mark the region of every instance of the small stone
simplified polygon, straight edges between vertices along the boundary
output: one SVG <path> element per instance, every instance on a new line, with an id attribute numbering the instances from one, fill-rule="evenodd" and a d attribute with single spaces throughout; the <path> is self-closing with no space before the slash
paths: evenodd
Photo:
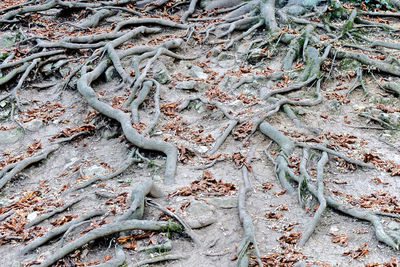
<path id="1" fill-rule="evenodd" d="M 190 226 L 195 229 L 198 228 L 204 227 L 216 222 L 217 220 L 215 216 L 215 208 L 209 205 L 208 205 L 202 201 L 193 200 L 190 204 L 186 211 L 187 214 L 186 221 L 189 225 Z"/>
<path id="2" fill-rule="evenodd" d="M 27 216 L 27 220 L 30 221 L 35 220 L 33 219 L 37 218 L 37 216 L 38 212 L 36 210 L 35 212 L 29 213 Z"/>
<path id="3" fill-rule="evenodd" d="M 154 181 L 161 181 L 164 179 L 159 175 L 154 175 L 153 178 Z"/>
<path id="4" fill-rule="evenodd" d="M 164 84 L 168 83 L 171 79 L 169 75 L 168 71 L 164 64 L 163 65 L 160 61 L 158 64 L 156 64 L 153 71 L 154 71 L 154 79 L 159 82 L 159 83 Z"/>
<path id="5" fill-rule="evenodd" d="M 175 88 L 177 89 L 184 90 L 190 90 L 201 91 L 205 90 L 208 86 L 206 83 L 202 82 L 195 81 L 193 80 L 188 80 L 190 81 L 185 81 L 179 82 L 177 83 Z"/>
<path id="6" fill-rule="evenodd" d="M 199 146 L 197 150 L 201 153 L 203 154 L 208 151 L 208 147 L 204 146 Z"/>
<path id="7" fill-rule="evenodd" d="M 200 101 L 199 101 L 194 105 L 194 108 L 198 113 L 202 113 L 206 111 L 206 106 Z"/>
<path id="8" fill-rule="evenodd" d="M 335 225 L 334 225 L 330 227 L 330 232 L 334 233 L 339 231 L 339 228 Z"/>
<path id="9" fill-rule="evenodd" d="M 234 100 L 233 102 L 229 103 L 229 106 L 232 108 L 238 108 L 243 107 L 243 102 L 240 100 Z"/>
<path id="10" fill-rule="evenodd" d="M 43 126 L 43 122 L 42 119 L 34 119 L 26 123 L 24 123 L 24 128 L 25 128 L 30 131 L 37 131 Z"/>
<path id="11" fill-rule="evenodd" d="M 225 75 L 219 83 L 218 86 L 223 87 L 229 87 L 238 82 L 238 78 L 234 76 L 228 74 L 226 75 Z"/>
<path id="12" fill-rule="evenodd" d="M 240 54 L 246 55 L 248 53 L 249 47 L 248 43 L 246 42 L 242 42 L 239 46 L 237 50 L 237 53 Z"/>
<path id="13" fill-rule="evenodd" d="M 72 68 L 67 65 L 59 69 L 59 72 L 62 77 L 66 77 L 67 76 L 71 73 L 72 69 Z"/>
<path id="14" fill-rule="evenodd" d="M 176 84 L 176 88 L 178 89 L 185 90 L 194 90 L 196 82 L 197 81 L 191 80 L 189 81 L 185 81 L 179 82 Z"/>
<path id="15" fill-rule="evenodd" d="M 42 68 L 42 71 L 47 74 L 51 72 L 53 65 L 52 63 L 47 63 L 49 64 L 45 64 Z"/>
<path id="16" fill-rule="evenodd" d="M 0 107 L 4 108 L 7 104 L 7 102 L 3 100 L 3 101 L 0 102 Z"/>
<path id="17" fill-rule="evenodd" d="M 293 264 L 293 267 L 306 267 L 306 265 L 307 267 L 306 262 L 300 260 L 300 261 L 297 262 Z"/>
<path id="18" fill-rule="evenodd" d="M 197 66 L 192 66 L 190 70 L 190 75 L 195 78 L 206 79 L 208 78 L 208 75 L 203 72 L 203 69 Z"/>
<path id="19" fill-rule="evenodd" d="M 0 35 L 0 49 L 4 49 L 13 46 L 16 41 L 16 34 L 15 34 L 11 32 L 5 32 L 1 34 Z"/>
<path id="20" fill-rule="evenodd" d="M 390 121 L 390 115 L 385 113 L 380 113 L 378 118 L 384 121 L 389 123 Z"/>
<path id="21" fill-rule="evenodd" d="M 220 47 L 216 47 L 212 49 L 211 52 L 211 56 L 216 57 L 222 52 L 222 49 Z"/>
<path id="22" fill-rule="evenodd" d="M 392 221 L 388 224 L 388 228 L 391 230 L 396 231 L 396 230 L 400 230 L 400 223 L 393 221 Z"/>
<path id="23" fill-rule="evenodd" d="M 235 63 L 235 60 L 226 60 L 222 61 L 219 61 L 218 64 L 220 67 L 227 69 L 231 69 L 233 65 L 234 67 Z"/>
<path id="24" fill-rule="evenodd" d="M 225 52 L 224 53 L 220 53 L 218 57 L 218 60 L 221 61 L 225 61 L 235 59 L 235 57 L 231 54 L 229 54 Z"/>
<path id="25" fill-rule="evenodd" d="M 91 177 L 97 175 L 101 175 L 105 173 L 106 171 L 106 169 L 104 167 L 96 165 L 94 165 L 89 167 L 88 167 L 82 170 L 84 175 L 87 176 Z"/>
<path id="26" fill-rule="evenodd" d="M 0 131 L 0 144 L 11 144 L 16 142 L 22 138 L 23 137 L 23 133 L 22 128 L 18 127 L 13 129 L 4 131 Z"/>
<path id="27" fill-rule="evenodd" d="M 75 157 L 71 158 L 70 158 L 68 162 L 68 163 L 65 164 L 65 169 L 72 169 L 72 167 L 74 167 L 76 165 L 79 160 L 79 158 Z"/>
<path id="28" fill-rule="evenodd" d="M 261 49 L 253 49 L 250 53 L 247 59 L 248 61 L 253 62 L 257 62 L 261 60 L 262 59 L 267 56 L 263 50 Z"/>

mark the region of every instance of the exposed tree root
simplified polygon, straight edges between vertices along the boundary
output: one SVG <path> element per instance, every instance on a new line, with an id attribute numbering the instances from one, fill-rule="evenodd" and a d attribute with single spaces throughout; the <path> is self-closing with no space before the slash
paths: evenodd
<path id="1" fill-rule="evenodd" d="M 3 221 L 15 213 L 15 210 L 12 209 L 8 211 L 1 215 L 0 216 L 0 222 Z"/>
<path id="2" fill-rule="evenodd" d="M 71 141 L 76 137 L 85 134 L 85 132 L 81 132 L 68 138 L 60 139 L 54 144 L 42 151 L 30 157 L 16 163 L 8 165 L 0 171 L 0 189 L 4 187 L 14 176 L 32 164 L 43 160 L 47 158 L 49 154 L 59 149 L 61 143 Z"/>
<path id="3" fill-rule="evenodd" d="M 120 123 L 127 139 L 135 145 L 141 148 L 150 150 L 161 151 L 167 155 L 167 159 L 165 175 L 165 182 L 169 184 L 173 183 L 175 173 L 177 157 L 177 151 L 176 147 L 166 142 L 147 138 L 139 134 L 136 129 L 133 128 L 130 122 L 130 116 L 122 111 L 118 109 L 113 108 L 109 105 L 97 99 L 96 94 L 90 86 L 91 82 L 100 76 L 105 70 L 108 65 L 106 61 L 102 61 L 92 72 L 86 73 L 85 67 L 82 71 L 83 73 L 82 77 L 78 81 L 78 90 L 85 98 L 89 104 L 91 106 L 98 111 L 106 116 L 116 120 Z"/>
<path id="4" fill-rule="evenodd" d="M 63 196 L 77 190 L 83 195 L 85 188 L 99 181 L 104 182 L 121 174 L 136 162 L 143 162 L 160 167 L 151 156 L 144 157 L 139 153 L 139 149 L 161 153 L 166 156 L 164 181 L 168 186 L 174 183 L 178 154 L 178 150 L 171 140 L 179 144 L 179 138 L 191 141 L 177 134 L 170 137 L 169 127 L 181 127 L 190 134 L 182 110 L 188 107 L 190 101 L 200 101 L 214 112 L 213 117 L 226 118 L 225 125 L 213 123 L 222 129 L 209 150 L 199 155 L 212 161 L 203 167 L 189 166 L 189 170 L 210 168 L 228 157 L 217 154 L 235 128 L 234 137 L 247 145 L 254 133 L 259 131 L 278 145 L 280 149 L 273 157 L 267 148 L 264 152 L 274 165 L 274 172 L 282 187 L 292 196 L 297 193 L 299 205 L 305 207 L 304 199 L 311 195 L 318 200 L 318 208 L 298 243 L 302 248 L 313 234 L 327 207 L 372 224 L 377 239 L 396 250 L 400 247 L 400 233 L 384 229 L 379 216 L 398 219 L 400 215 L 396 213 L 351 208 L 329 196 L 324 183 L 324 170 L 329 154 L 362 168 L 376 168 L 373 164 L 352 158 L 354 154 L 337 151 L 319 143 L 324 136 L 319 129 L 298 118 L 293 106 L 316 106 L 324 100 L 321 91 L 334 104 L 347 97 L 358 87 L 363 87 L 365 104 L 371 103 L 365 83 L 371 74 L 382 90 L 400 97 L 400 84 L 385 75 L 400 76 L 400 65 L 394 50 L 400 50 L 400 45 L 394 41 L 374 40 L 363 28 L 374 29 L 380 38 L 386 30 L 392 38 L 399 29 L 391 22 L 400 17 L 400 12 L 371 12 L 357 9 L 372 10 L 377 1 L 346 4 L 339 0 L 320 1 L 290 0 L 210 1 L 124 0 L 84 1 L 44 0 L 10 4 L 9 0 L 0 4 L 0 24 L 6 35 L 10 32 L 12 45 L 0 48 L 0 86 L 4 87 L 0 100 L 0 119 L 9 120 L 2 130 L 7 131 L 17 124 L 24 130 L 37 125 L 27 124 L 35 117 L 40 123 L 41 115 L 50 111 L 44 108 L 21 110 L 34 99 L 26 99 L 28 83 L 38 91 L 54 85 L 55 100 L 70 98 L 72 103 L 80 103 L 73 89 L 77 90 L 91 108 L 87 118 L 100 112 L 103 123 L 122 130 L 120 141 L 134 145 L 117 170 L 107 174 L 97 175 L 58 195 Z M 106 222 L 65 245 L 68 238 L 95 216 L 112 216 L 119 208 L 108 214 L 104 208 L 91 210 L 31 241 L 20 252 L 22 256 L 61 236 L 57 250 L 38 266 L 49 266 L 93 240 L 119 233 L 134 238 L 135 232 L 126 235 L 125 231 L 142 230 L 186 232 L 196 245 L 195 253 L 207 247 L 202 240 L 180 216 L 149 199 L 146 203 L 175 219 L 180 223 L 144 220 L 145 196 L 160 197 L 164 195 L 149 176 L 153 175 L 149 169 L 139 174 L 145 176 L 132 188 L 129 201 L 120 191 L 106 183 L 101 185 L 113 191 L 110 198 L 116 198 L 128 207 L 110 223 Z M 242 168 L 242 183 L 239 188 L 238 209 L 240 222 L 243 227 L 243 237 L 237 249 L 237 266 L 249 266 L 248 252 L 253 244 L 257 265 L 263 265 L 255 236 L 256 231 L 246 205 L 247 198 L 252 188 L 248 177 L 251 155 Z M 65 143 L 86 132 L 82 132 L 64 139 L 58 139 L 48 147 L 23 160 L 11 158 L 0 163 L 0 189 L 29 166 L 45 159 Z M 350 81 L 353 75 L 345 72 L 340 63 L 346 64 L 346 60 L 357 61 L 355 81 L 343 95 L 331 93 L 342 88 L 331 89 L 328 80 Z M 22 230 L 33 231 L 35 226 L 79 202 L 82 196 L 23 225 Z M 185 93 L 175 90 L 175 83 L 186 79 L 207 84 L 205 89 Z M 296 128 L 283 133 L 266 120 L 270 118 L 280 124 L 276 115 L 283 110 Z M 0 222 L 7 224 L 17 216 L 27 220 L 29 212 L 6 208 L 1 210 Z M 170 260 L 186 259 L 184 255 L 173 254 L 157 256 L 132 264 L 138 266 Z M 222 45 L 199 58 L 191 56 L 189 45 Z M 127 259 L 123 250 L 117 245 L 114 258 L 97 266 L 121 266 Z M 308 154 L 312 150 L 321 156 L 316 166 L 316 183 L 307 170 Z M 368 113 L 357 114 L 373 121 L 394 132 L 399 127 Z M 75 121 L 67 117 L 43 119 L 41 123 L 74 123 L 82 118 L 78 116 Z M 161 82 L 156 75 L 154 66 L 161 63 L 170 83 Z M 184 73 L 173 60 L 196 60 L 188 71 Z M 305 131 L 297 132 L 300 128 L 314 133 L 302 142 L 293 141 L 289 136 L 294 135 L 306 136 Z M 304 151 L 298 170 L 293 170 L 293 156 L 300 150 Z M 170 250 L 173 243 L 169 240 L 151 247 Z M 104 77 L 113 86 L 111 95 L 107 89 L 100 92 Z M 169 119 L 161 116 L 161 111 L 172 119 L 179 118 L 178 123 L 158 126 Z M 1 239 L 23 241 L 25 237 L 12 234 Z M 245 84 L 252 85 L 239 95 L 233 92 Z M 390 5 L 400 10 L 400 0 L 389 0 Z M 182 156 L 184 163 L 193 156 L 190 151 Z M 204 70 L 204 74 L 196 75 L 193 65 Z M 225 253 L 203 253 L 198 255 L 221 256 Z M 373 75 L 374 71 L 383 73 L 379 81 Z M 22 119 L 23 113 L 35 113 L 28 119 Z M 395 108 L 378 106 L 384 110 L 398 112 Z M 242 61 L 240 66 L 224 66 Z M 380 17 L 391 17 L 390 24 Z M 198 125 L 200 133 L 204 129 L 199 120 Z M 207 146 L 209 141 L 195 141 Z M 55 29 L 45 29 L 47 23 Z M 179 53 L 171 52 L 178 48 L 182 48 Z M 320 114 L 325 121 L 327 114 Z M 390 147 L 399 150 L 394 143 Z M 233 149 L 228 145 L 228 154 Z M 177 71 L 168 76 L 170 70 Z M 79 112 L 88 111 L 83 107 Z M 238 82 L 231 84 L 238 77 Z"/>
<path id="5" fill-rule="evenodd" d="M 302 235 L 298 243 L 298 247 L 303 247 L 314 231 L 314 230 L 327 206 L 325 196 L 324 197 L 323 170 L 324 166 L 328 161 L 328 154 L 324 151 L 321 158 L 318 163 L 317 168 L 317 196 L 319 203 L 318 209 L 317 210 L 310 224 L 307 228 L 306 232 Z"/>
<path id="6" fill-rule="evenodd" d="M 347 98 L 349 94 L 358 87 L 361 86 L 364 92 L 365 97 L 367 94 L 368 96 L 368 92 L 364 84 L 363 80 L 362 69 L 360 68 L 359 67 L 356 71 L 357 76 L 355 81 L 351 87 L 350 87 L 346 93 L 346 96 Z"/>
<path id="7" fill-rule="evenodd" d="M 375 60 L 370 58 L 366 55 L 358 52 L 342 51 L 337 51 L 337 57 L 338 59 L 349 58 L 354 59 L 358 61 L 363 64 L 367 65 L 371 68 L 375 68 L 380 71 L 383 72 L 397 76 L 400 76 L 400 67 L 389 64 L 382 61 Z"/>
<path id="8" fill-rule="evenodd" d="M 61 146 L 57 145 L 54 145 L 31 157 L 25 159 L 19 162 L 10 168 L 10 170 L 6 169 L 3 169 L 0 173 L 0 189 L 4 187 L 14 176 L 23 170 L 30 165 L 37 162 L 42 161 L 42 160 L 47 158 L 49 154 L 57 150 Z"/>
<path id="9" fill-rule="evenodd" d="M 21 250 L 20 254 L 26 254 L 30 252 L 51 240 L 59 236 L 67 231 L 72 227 L 77 224 L 87 220 L 88 219 L 98 216 L 102 216 L 107 212 L 103 210 L 92 210 L 69 222 L 63 225 L 53 229 L 48 232 L 44 235 L 36 239 L 29 243 Z"/>
<path id="10" fill-rule="evenodd" d="M 241 223 L 244 230 L 244 236 L 237 249 L 237 266 L 249 266 L 249 257 L 247 253 L 250 243 L 253 244 L 257 259 L 257 262 L 260 267 L 263 266 L 260 258 L 260 254 L 257 243 L 255 237 L 255 232 L 254 227 L 251 216 L 247 213 L 246 208 L 246 201 L 247 195 L 251 190 L 251 186 L 249 181 L 248 174 L 247 166 L 244 166 L 241 168 L 242 172 L 242 184 L 239 189 L 238 203 L 238 207 L 239 217 Z M 245 163 L 250 164 L 251 160 L 251 156 L 248 156 Z"/>
<path id="11" fill-rule="evenodd" d="M 82 200 L 82 198 L 78 198 L 73 200 L 72 201 L 67 203 L 62 206 L 57 208 L 50 212 L 42 215 L 42 216 L 36 218 L 30 222 L 24 227 L 28 228 L 34 226 L 44 221 L 59 213 L 60 213 L 74 205 Z"/>
<path id="12" fill-rule="evenodd" d="M 373 226 L 378 240 L 397 250 L 400 244 L 399 240 L 388 232 L 385 231 L 378 217 L 370 212 L 348 207 L 340 203 L 329 197 L 325 196 L 327 206 L 333 208 L 353 217 L 363 220 L 369 221 Z M 295 145 L 295 143 L 268 123 L 265 122 L 260 125 L 260 131 L 280 145 L 283 151 L 290 151 L 289 149 Z M 312 194 L 317 197 L 321 196 L 318 188 L 316 188 L 308 182 L 304 183 L 304 179 L 296 175 L 288 168 L 287 165 L 282 167 L 286 172 L 284 177 L 285 181 L 280 180 L 282 184 L 290 185 L 287 179 L 294 180 L 300 185 L 305 185 Z M 344 157 L 343 159 L 347 160 L 351 163 L 357 164 L 364 167 L 373 167 L 371 165 Z M 335 151 L 331 151 L 319 145 L 311 146 L 314 149 L 324 150 L 325 152 L 332 153 L 338 153 Z M 321 172 L 325 162 L 325 158 L 319 165 Z M 282 154 L 278 154 L 277 159 L 279 165 L 278 159 Z"/>
<path id="13" fill-rule="evenodd" d="M 385 91 L 386 91 L 394 94 L 398 96 L 400 96 L 400 85 L 398 83 L 392 82 L 385 82 L 380 85 Z"/>
<path id="14" fill-rule="evenodd" d="M 172 222 L 162 222 L 142 220 L 138 220 L 132 219 L 133 220 L 119 221 L 115 222 L 104 225 L 89 232 L 80 237 L 61 248 L 54 253 L 48 258 L 39 265 L 41 267 L 45 267 L 50 266 L 65 256 L 91 241 L 96 239 L 120 232 L 138 229 L 142 230 L 165 231 L 182 231 L 181 227 L 177 224 Z"/>
<path id="15" fill-rule="evenodd" d="M 167 209 L 163 207 L 159 204 L 149 199 L 147 200 L 147 204 L 154 207 L 158 209 L 167 215 L 175 219 L 184 227 L 186 235 L 187 234 L 188 234 L 195 244 L 199 246 L 202 246 L 202 244 L 197 235 L 185 221 L 178 215 Z"/>
<path id="16" fill-rule="evenodd" d="M 167 255 L 157 256 L 153 258 L 144 260 L 136 263 L 131 266 L 136 267 L 142 266 L 153 263 L 156 263 L 164 261 L 174 260 L 178 260 L 188 258 L 188 256 L 184 255 L 174 254 L 170 254 L 172 255 Z"/>
<path id="17" fill-rule="evenodd" d="M 130 167 L 133 163 L 138 162 L 142 162 L 142 160 L 135 157 L 135 150 L 133 150 L 128 153 L 126 161 L 123 162 L 118 170 L 114 172 L 107 175 L 105 175 L 95 176 L 89 179 L 84 181 L 73 188 L 72 187 L 71 191 L 75 191 L 80 190 L 100 181 L 105 181 L 113 178 L 121 174 Z"/>

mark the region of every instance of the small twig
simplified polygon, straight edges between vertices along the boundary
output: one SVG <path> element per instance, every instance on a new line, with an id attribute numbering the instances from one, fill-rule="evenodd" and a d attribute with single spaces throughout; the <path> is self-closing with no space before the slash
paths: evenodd
<path id="1" fill-rule="evenodd" d="M 169 210 L 163 207 L 159 204 L 150 199 L 147 199 L 147 204 L 158 209 L 169 216 L 176 219 L 184 228 L 186 233 L 189 235 L 196 245 L 202 246 L 202 242 L 199 240 L 197 236 L 191 228 L 180 216 Z"/>

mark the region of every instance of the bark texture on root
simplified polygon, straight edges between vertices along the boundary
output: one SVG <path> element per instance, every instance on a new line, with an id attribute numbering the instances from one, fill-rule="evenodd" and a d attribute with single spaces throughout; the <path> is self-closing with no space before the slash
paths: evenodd
<path id="1" fill-rule="evenodd" d="M 69 202 L 62 206 L 57 208 L 52 211 L 42 215 L 41 216 L 36 218 L 27 224 L 25 227 L 28 228 L 36 225 L 59 213 L 60 213 L 69 208 L 75 204 L 81 201 L 84 198 L 77 198 Z"/>
<path id="2" fill-rule="evenodd" d="M 69 222 L 59 227 L 53 229 L 48 232 L 44 235 L 40 237 L 39 237 L 26 245 L 20 252 L 21 256 L 28 253 L 44 244 L 53 239 L 59 236 L 75 225 L 84 221 L 91 218 L 104 215 L 107 212 L 104 210 L 92 210 Z"/>
<path id="3" fill-rule="evenodd" d="M 246 165 L 241 168 L 242 174 L 242 184 L 239 189 L 238 203 L 238 207 L 239 217 L 241 223 L 244 230 L 244 236 L 237 249 L 237 266 L 243 267 L 249 265 L 249 257 L 247 253 L 250 244 L 253 244 L 256 255 L 258 266 L 262 267 L 263 265 L 261 261 L 260 254 L 257 243 L 255 237 L 255 231 L 251 216 L 247 213 L 246 204 L 247 194 L 249 194 L 252 190 L 248 176 L 248 170 Z M 246 160 L 246 164 L 250 164 L 252 156 L 250 154 Z"/>
<path id="4" fill-rule="evenodd" d="M 165 183 L 170 184 L 174 183 L 174 179 L 177 159 L 177 148 L 173 145 L 163 141 L 145 137 L 138 133 L 136 129 L 133 128 L 130 122 L 130 116 L 122 111 L 123 110 L 116 109 L 105 103 L 97 99 L 97 95 L 89 85 L 102 74 L 106 69 L 108 65 L 107 61 L 102 61 L 92 72 L 86 73 L 85 66 L 82 72 L 82 76 L 78 81 L 78 90 L 85 98 L 89 105 L 101 113 L 110 118 L 117 120 L 121 125 L 123 131 L 128 140 L 138 147 L 149 150 L 160 151 L 166 154 L 167 158 L 165 174 Z"/>
<path id="5" fill-rule="evenodd" d="M 305 232 L 301 237 L 298 243 L 298 247 L 303 247 L 308 240 L 311 236 L 313 232 L 321 218 L 321 217 L 327 206 L 326 200 L 324 195 L 323 172 L 324 167 L 328 161 L 328 154 L 325 152 L 323 152 L 321 157 L 317 165 L 317 196 L 319 204 L 318 208 L 312 220 L 308 226 L 307 225 L 307 230 Z"/>
<path id="6" fill-rule="evenodd" d="M 293 187 L 289 182 L 287 178 L 288 166 L 288 158 L 293 151 L 294 151 L 295 145 L 292 140 L 267 122 L 264 122 L 260 124 L 259 128 L 262 133 L 267 136 L 274 141 L 280 146 L 281 150 L 276 159 L 275 172 L 282 186 L 286 189 L 288 193 L 294 193 L 295 191 Z"/>
<path id="7" fill-rule="evenodd" d="M 162 231 L 166 231 L 181 232 L 182 230 L 179 224 L 171 222 L 162 222 L 142 220 L 137 220 L 133 219 L 131 220 L 123 221 L 119 221 L 104 225 L 89 232 L 80 237 L 73 241 L 56 251 L 48 258 L 41 263 L 38 267 L 46 267 L 50 266 L 55 263 L 60 259 L 91 241 L 96 239 L 120 232 L 132 230 L 143 230 Z"/>

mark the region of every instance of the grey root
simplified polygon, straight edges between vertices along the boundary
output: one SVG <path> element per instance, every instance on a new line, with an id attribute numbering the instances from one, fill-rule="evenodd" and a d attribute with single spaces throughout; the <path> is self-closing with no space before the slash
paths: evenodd
<path id="1" fill-rule="evenodd" d="M 83 1 L 43 0 L 14 4 L 0 9 L 0 28 L 13 31 L 26 24 L 35 15 L 51 14 L 57 21 L 65 13 L 81 10 L 82 21 L 64 21 L 62 25 L 82 33 L 71 36 L 42 37 L 25 35 L 20 29 L 19 42 L 11 45 L 14 49 L 3 48 L 0 57 L 0 102 L 12 107 L 8 120 L 20 126 L 26 136 L 30 132 L 19 123 L 17 115 L 25 109 L 20 98 L 21 90 L 28 90 L 27 84 L 41 75 L 41 68 L 51 62 L 52 68 L 46 73 L 54 73 L 70 62 L 76 63 L 55 86 L 55 95 L 71 89 L 82 97 L 82 101 L 118 128 L 128 146 L 132 147 L 119 167 L 111 173 L 95 175 L 84 181 L 76 183 L 63 194 L 78 194 L 99 183 L 104 183 L 127 172 L 135 163 L 152 163 L 139 152 L 155 152 L 165 158 L 163 179 L 166 186 L 174 186 L 179 156 L 178 148 L 180 144 L 156 133 L 162 118 L 161 103 L 169 97 L 162 90 L 169 79 L 158 79 L 153 71 L 161 58 L 169 58 L 175 62 L 195 60 L 201 55 L 187 55 L 187 46 L 199 45 L 210 48 L 210 53 L 222 58 L 224 53 L 235 50 L 243 40 L 250 40 L 248 60 L 263 61 L 262 54 L 268 50 L 268 57 L 276 57 L 279 51 L 283 51 L 280 70 L 273 73 L 250 73 L 239 77 L 235 83 L 225 90 L 227 97 L 238 97 L 240 89 L 250 85 L 258 86 L 257 101 L 245 107 L 258 106 L 260 112 L 240 114 L 222 99 L 206 95 L 197 87 L 187 89 L 189 96 L 181 100 L 173 112 L 181 113 L 198 102 L 214 111 L 214 115 L 228 120 L 208 149 L 197 154 L 207 157 L 217 154 L 235 132 L 248 123 L 249 129 L 237 149 L 241 150 L 257 134 L 274 142 L 279 148 L 273 156 L 265 152 L 274 165 L 274 172 L 284 190 L 299 201 L 299 205 L 304 206 L 303 193 L 316 197 L 318 207 L 296 246 L 304 247 L 328 208 L 370 223 L 378 240 L 396 251 L 400 245 L 400 233 L 385 229 L 379 216 L 396 217 L 392 214 L 375 212 L 352 207 L 330 196 L 325 186 L 324 175 L 332 157 L 338 157 L 358 168 L 375 169 L 374 165 L 354 158 L 322 143 L 296 141 L 274 125 L 272 117 L 282 111 L 291 119 L 296 127 L 316 137 L 323 130 L 303 123 L 294 110 L 298 107 L 317 106 L 324 102 L 323 88 L 329 80 L 334 67 L 346 60 L 356 63 L 356 79 L 345 96 L 361 87 L 365 96 L 369 95 L 364 82 L 366 76 L 381 75 L 385 78 L 378 82 L 383 93 L 400 97 L 400 62 L 387 51 L 400 50 L 400 44 L 394 41 L 370 40 L 360 33 L 362 28 L 372 27 L 387 32 L 390 37 L 400 30 L 375 19 L 365 20 L 363 16 L 397 19 L 399 12 L 379 12 L 345 8 L 340 0 L 293 0 L 209 1 L 193 0 L 182 2 L 159 0 L 130 1 L 126 0 Z M 173 232 L 188 236 L 196 246 L 206 248 L 202 238 L 178 215 L 151 200 L 146 201 L 146 197 L 166 197 L 150 177 L 133 184 L 127 209 L 121 214 L 111 214 L 104 207 L 81 213 L 78 217 L 29 242 L 20 252 L 21 256 L 31 253 L 46 244 L 61 237 L 61 246 L 39 261 L 38 266 L 51 266 L 71 253 L 95 240 L 138 230 Z M 243 238 L 237 246 L 236 266 L 250 266 L 252 253 L 258 266 L 263 264 L 252 216 L 247 210 L 253 187 L 249 179 L 252 152 L 241 167 L 241 181 L 238 187 L 238 217 L 243 229 Z M 51 158 L 62 147 L 93 133 L 84 131 L 52 142 L 38 152 L 22 160 L 5 165 L 0 171 L 0 188 L 6 192 L 23 171 Z M 115 90 L 127 92 L 127 97 L 120 107 L 102 99 L 96 89 L 96 83 L 113 71 L 120 84 Z M 84 201 L 84 197 L 75 199 L 33 220 L 24 227 L 32 228 Z M 81 226 L 88 224 L 95 217 L 112 220 L 64 244 L 64 239 Z M 167 254 L 137 262 L 134 266 L 187 259 L 191 255 Z M 178 221 L 160 221 L 144 219 L 146 204 L 157 209 Z M 118 244 L 112 259 L 96 266 L 125 266 L 127 255 Z M 394 126 L 375 116 L 361 115 L 387 129 L 399 130 L 399 126 Z M 289 158 L 300 151 L 302 156 L 298 174 L 289 165 Z M 311 154 L 317 155 L 316 179 L 310 176 Z M 141 111 L 144 104 L 152 108 L 150 121 Z M 15 214 L 10 210 L 0 215 L 3 222 Z M 400 10 L 400 0 L 388 0 L 388 4 Z M 13 53 L 21 46 L 28 47 L 21 57 Z M 215 159 L 211 164 L 196 169 L 212 168 L 219 160 Z M 129 59 L 133 70 L 128 73 L 125 62 Z M 96 27 L 108 27 L 107 31 L 97 32 Z M 169 38 L 153 39 L 167 32 Z M 277 89 L 273 86 L 280 80 L 283 85 Z M 291 93 L 300 93 L 301 97 L 291 97 Z M 138 129 L 142 122 L 145 129 Z"/>

